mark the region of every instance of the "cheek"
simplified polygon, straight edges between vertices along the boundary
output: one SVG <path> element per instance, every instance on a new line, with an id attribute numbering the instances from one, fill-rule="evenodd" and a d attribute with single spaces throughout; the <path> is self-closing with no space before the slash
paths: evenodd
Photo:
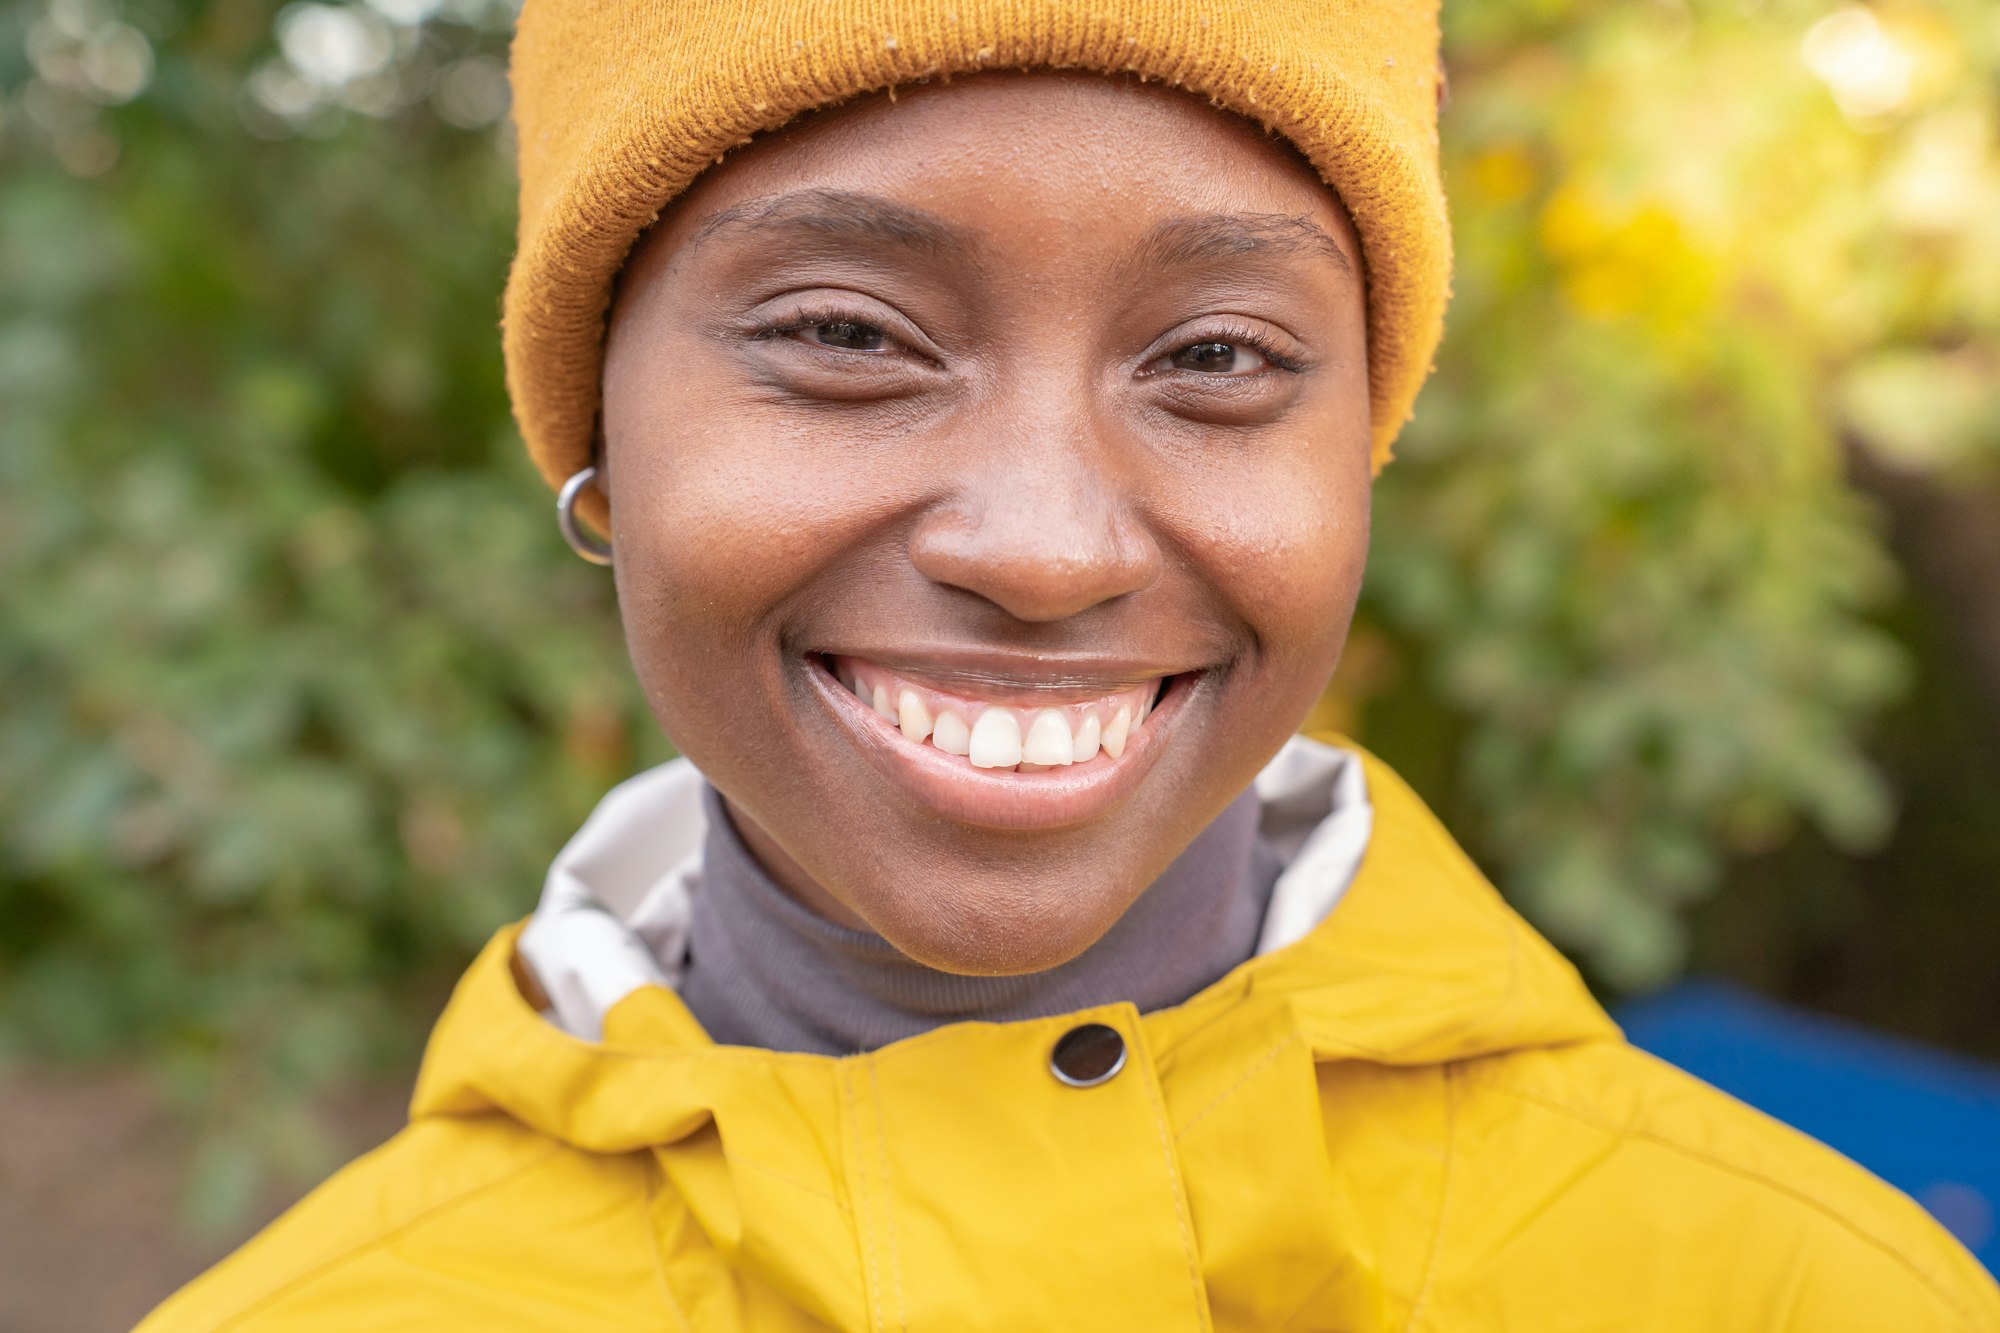
<path id="1" fill-rule="evenodd" d="M 1351 448 L 1302 455 L 1296 465 L 1255 470 L 1224 483 L 1210 482 L 1199 491 L 1204 497 L 1198 528 L 1184 537 L 1211 582 L 1250 631 L 1263 671 L 1296 671 L 1308 675 L 1331 669 L 1351 617 L 1365 567 L 1369 538 L 1371 486 L 1364 439 Z"/>
<path id="2" fill-rule="evenodd" d="M 618 550 L 621 588 L 628 587 L 649 611 L 715 633 L 750 627 L 816 573 L 832 539 L 839 514 L 820 497 L 793 485 L 792 469 L 775 466 L 752 441 L 680 436 L 645 449 L 613 447 L 610 465 L 614 539 Z"/>
<path id="3" fill-rule="evenodd" d="M 717 731 L 743 728 L 736 701 L 750 694 L 770 699 L 783 687 L 773 636 L 787 606 L 825 582 L 859 527 L 826 460 L 801 461 L 802 447 L 761 428 L 757 414 L 703 391 L 722 382 L 683 365 L 671 382 L 622 392 L 607 375 L 605 410 L 607 470 L 619 603 L 632 664 L 664 729 L 684 749 L 707 752 Z"/>
<path id="4" fill-rule="evenodd" d="M 605 405 L 609 491 L 621 593 L 629 629 L 686 636 L 684 643 L 711 638 L 737 644 L 803 589 L 825 578 L 870 520 L 859 479 L 840 466 L 824 439 L 804 440 L 753 402 L 740 402 L 736 377 L 694 355 L 660 358 L 677 369 L 671 376 L 607 375 Z"/>

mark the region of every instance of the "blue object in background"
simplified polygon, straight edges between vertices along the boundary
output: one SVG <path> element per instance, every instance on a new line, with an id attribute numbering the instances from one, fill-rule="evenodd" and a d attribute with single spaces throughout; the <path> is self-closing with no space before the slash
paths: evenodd
<path id="1" fill-rule="evenodd" d="M 2000 1275 L 2000 1070 L 1832 1019 L 1789 1008 L 1723 982 L 1692 981 L 1621 1007 L 1615 1015 L 1633 1043 L 1834 1148 L 1919 1200 L 1993 1272 Z"/>

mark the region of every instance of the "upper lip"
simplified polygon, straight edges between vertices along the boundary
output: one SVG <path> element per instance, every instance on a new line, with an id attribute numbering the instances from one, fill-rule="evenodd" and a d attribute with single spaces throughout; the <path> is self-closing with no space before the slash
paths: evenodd
<path id="1" fill-rule="evenodd" d="M 1104 694 L 1205 667 L 1207 663 L 1101 652 L 1040 653 L 980 646 L 884 647 L 857 644 L 819 650 L 819 655 L 857 658 L 901 676 L 947 692 L 990 698 L 1009 692 L 1044 697 L 1054 694 Z"/>

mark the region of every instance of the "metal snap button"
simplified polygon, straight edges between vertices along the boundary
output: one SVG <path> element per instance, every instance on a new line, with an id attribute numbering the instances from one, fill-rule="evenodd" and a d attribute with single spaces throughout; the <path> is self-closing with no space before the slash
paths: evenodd
<path id="1" fill-rule="evenodd" d="M 1051 1072 L 1061 1082 L 1072 1087 L 1087 1088 L 1105 1083 L 1123 1069 L 1127 1056 L 1126 1046 L 1122 1036 L 1116 1029 L 1102 1023 L 1087 1023 L 1074 1028 L 1062 1036 L 1053 1048 L 1050 1063 Z"/>

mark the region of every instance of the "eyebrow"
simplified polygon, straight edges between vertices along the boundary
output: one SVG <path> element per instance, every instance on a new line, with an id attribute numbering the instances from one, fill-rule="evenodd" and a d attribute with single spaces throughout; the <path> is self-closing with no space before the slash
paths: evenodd
<path id="1" fill-rule="evenodd" d="M 1276 259 L 1316 253 L 1332 260 L 1350 274 L 1354 265 L 1336 239 L 1307 216 L 1259 213 L 1219 213 L 1167 220 L 1153 228 L 1141 242 L 1137 257 L 1143 263 L 1166 266 L 1193 267 L 1212 265 L 1219 261 L 1266 257 Z"/>
<path id="2" fill-rule="evenodd" d="M 865 193 L 820 189 L 809 189 L 755 199 L 725 209 L 708 218 L 691 242 L 691 248 L 722 232 L 739 229 L 799 231 L 835 240 L 910 250 L 928 257 L 961 257 L 971 254 L 973 234 L 928 212 Z"/>
<path id="3" fill-rule="evenodd" d="M 977 234 L 926 211 L 867 193 L 826 189 L 809 189 L 751 199 L 708 217 L 690 243 L 690 250 L 719 233 L 742 229 L 805 233 L 836 241 L 909 250 L 928 258 L 972 259 L 976 250 Z M 1218 213 L 1169 219 L 1157 225 L 1142 239 L 1133 259 L 1136 266 L 1203 267 L 1230 260 L 1279 259 L 1315 254 L 1332 260 L 1344 271 L 1353 273 L 1352 261 L 1336 239 L 1307 216 L 1269 213 Z"/>

